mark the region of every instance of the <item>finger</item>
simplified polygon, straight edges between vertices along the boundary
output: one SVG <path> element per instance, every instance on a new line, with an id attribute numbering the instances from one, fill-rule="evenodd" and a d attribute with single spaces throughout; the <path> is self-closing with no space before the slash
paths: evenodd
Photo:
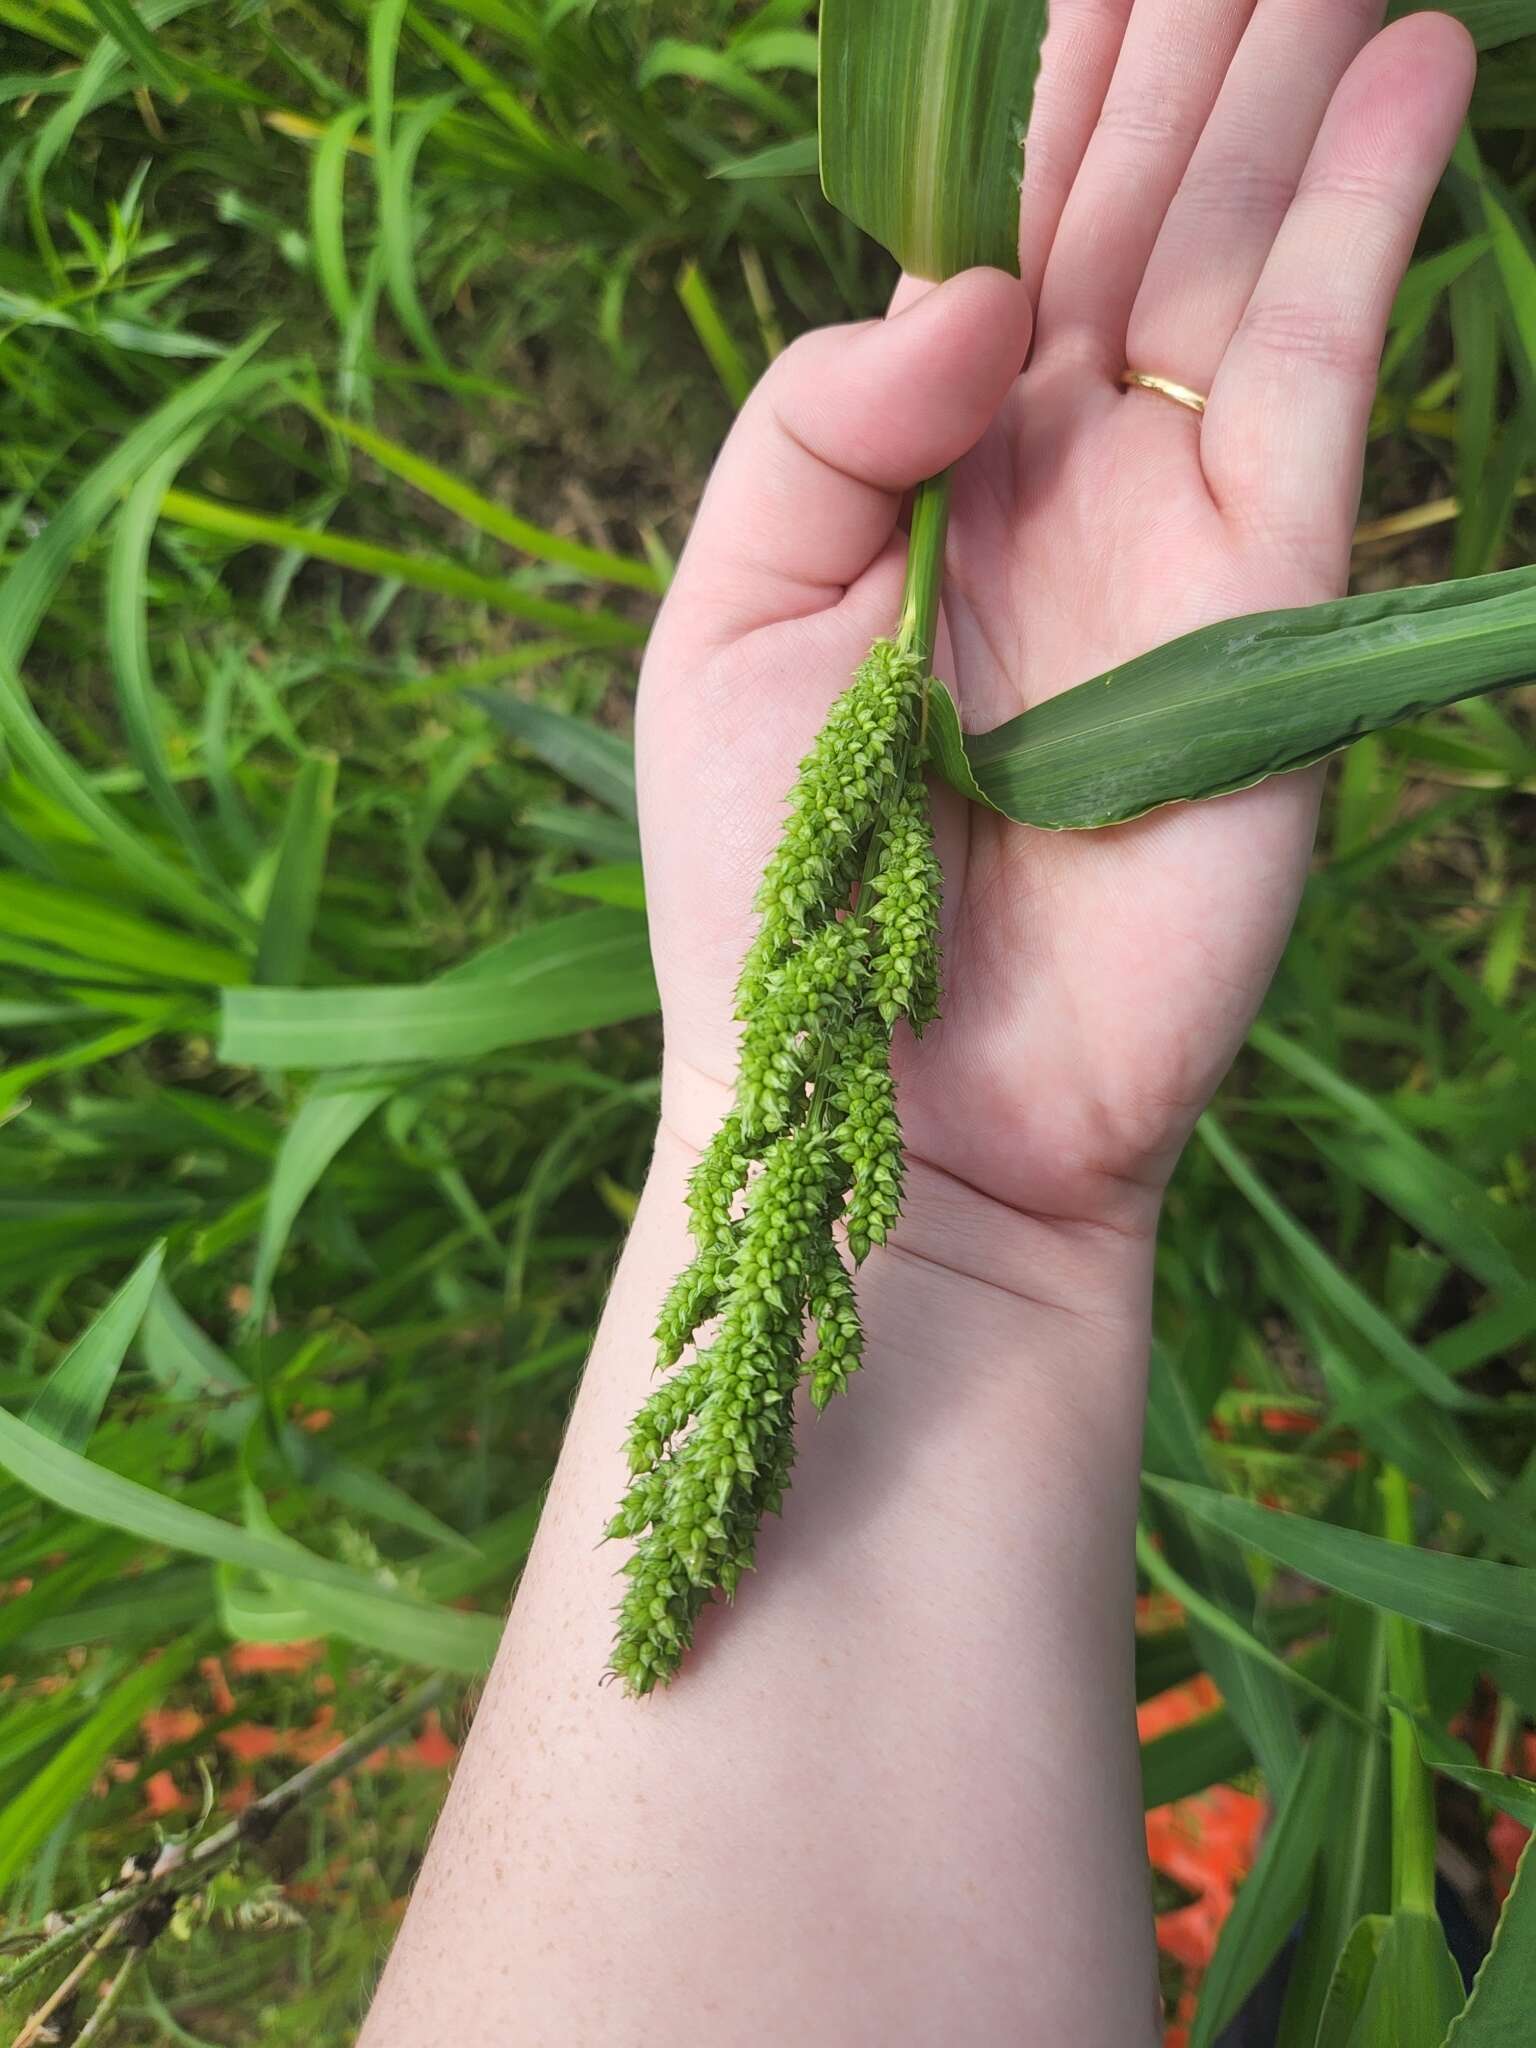
<path id="1" fill-rule="evenodd" d="M 1130 318 L 1127 357 L 1133 367 L 1167 375 L 1202 392 L 1207 392 L 1250 299 L 1299 184 L 1334 92 L 1355 57 L 1380 25 L 1385 0 L 1260 0 L 1160 232 Z"/>
<path id="2" fill-rule="evenodd" d="M 1040 291 L 1038 355 L 1070 351 L 1085 356 L 1113 377 L 1123 366 L 1128 317 L 1161 225 L 1209 115 L 1256 0 L 1136 0 L 1100 115 L 1063 213 Z"/>
<path id="3" fill-rule="evenodd" d="M 747 404 L 718 462 L 679 571 L 671 605 L 705 641 L 718 645 L 772 622 L 824 608 L 862 573 L 892 537 L 905 491 L 959 459 L 979 440 L 1018 374 L 1028 348 L 1031 308 L 1022 284 L 998 270 L 974 270 L 926 292 L 905 310 L 883 321 L 816 332 L 798 341 L 779 358 Z"/>
<path id="4" fill-rule="evenodd" d="M 1032 301 L 1037 297 L 1063 210 L 1099 116 L 1122 43 L 1133 0 L 1052 0 L 1024 154 L 1020 244 L 1021 274 Z"/>
<path id="5" fill-rule="evenodd" d="M 1466 30 L 1444 15 L 1410 16 L 1380 34 L 1355 62 L 1334 96 L 1299 189 L 1212 389 L 1202 433 L 1201 458 L 1214 496 L 1231 518 L 1309 576 L 1341 580 L 1357 509 L 1365 440 L 1388 318 L 1423 217 L 1466 111 L 1476 65 Z"/>

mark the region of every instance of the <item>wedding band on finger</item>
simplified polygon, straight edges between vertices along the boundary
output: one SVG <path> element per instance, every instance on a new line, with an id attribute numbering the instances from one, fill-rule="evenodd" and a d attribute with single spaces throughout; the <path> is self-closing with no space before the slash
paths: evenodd
<path id="1" fill-rule="evenodd" d="M 1145 390 L 1161 396 L 1198 415 L 1204 414 L 1208 398 L 1192 388 L 1154 373 L 1139 371 L 1127 368 L 1119 380 L 1123 388 Z"/>

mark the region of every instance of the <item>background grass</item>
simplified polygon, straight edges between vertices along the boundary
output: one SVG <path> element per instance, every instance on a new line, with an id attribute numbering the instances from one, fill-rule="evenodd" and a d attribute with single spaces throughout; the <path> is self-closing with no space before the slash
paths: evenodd
<path id="1" fill-rule="evenodd" d="M 882 303 L 889 268 L 825 208 L 803 168 L 814 99 L 811 17 L 786 0 L 475 0 L 471 3 L 0 0 L 0 1323 L 0 1405 L 35 1428 L 0 1453 L 0 1931 L 90 1896 L 162 1824 L 185 1829 L 205 1796 L 236 1804 L 436 1666 L 454 1674 L 444 1718 L 358 1774 L 204 1902 L 210 1929 L 159 1945 L 121 2011 L 123 2040 L 346 2041 L 436 1809 L 460 1697 L 514 1583 L 611 1261 L 645 1168 L 656 1076 L 626 742 L 636 651 L 733 405 L 787 335 Z M 1390 1457 L 1417 1483 L 1421 1538 L 1535 1562 L 1532 906 L 1536 740 L 1528 693 L 1510 693 L 1361 743 L 1334 773 L 1319 868 L 1263 1025 L 1177 1177 L 1159 1264 L 1165 1410 L 1148 1464 L 1338 1518 L 1360 1457 Z M 1384 366 L 1356 580 L 1366 589 L 1529 559 L 1525 476 L 1536 465 L 1535 42 L 1528 8 L 1467 5 L 1488 43 L 1472 134 L 1435 207 Z M 1149 1802 L 1287 1761 L 1299 1726 L 1239 1649 L 1174 1625 L 1142 1642 L 1146 1696 L 1209 1666 L 1230 1701 L 1148 1751 Z M 1180 1574 L 1278 1644 L 1330 1622 L 1283 1574 L 1249 1574 L 1164 1504 L 1148 1510 Z M 1536 1697 L 1532 1673 L 1427 1636 L 1436 1712 L 1478 1706 L 1510 1758 Z M 1472 1915 L 1490 1918 L 1496 1875 L 1476 1797 L 1446 1793 Z M 203 1523 L 146 1521 L 146 1497 L 303 1552 L 239 1553 Z M 551 919 L 568 966 L 528 970 Z M 1345 1824 L 1385 1840 L 1365 1792 Z M 783 175 L 728 175 L 770 147 Z"/>

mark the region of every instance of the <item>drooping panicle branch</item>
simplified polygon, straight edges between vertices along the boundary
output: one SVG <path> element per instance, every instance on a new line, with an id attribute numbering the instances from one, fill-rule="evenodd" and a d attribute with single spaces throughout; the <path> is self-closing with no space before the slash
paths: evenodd
<path id="1" fill-rule="evenodd" d="M 696 1256 L 668 1293 L 657 1328 L 660 1367 L 670 1372 L 634 1417 L 628 1445 L 632 1482 L 607 1534 L 634 1540 L 612 1665 L 631 1693 L 643 1694 L 674 1675 L 703 1608 L 718 1590 L 729 1596 L 753 1563 L 760 1520 L 779 1508 L 794 1460 L 794 1397 L 803 1380 L 818 1409 L 844 1389 L 861 1362 L 863 1331 L 842 1241 L 856 1265 L 895 1225 L 902 1194 L 902 1145 L 890 1070 L 892 1030 L 903 1017 L 918 1031 L 937 1015 L 939 879 L 920 757 L 935 600 L 925 591 L 899 642 L 878 642 L 833 710 L 800 770 L 782 839 L 766 869 L 758 900 L 760 925 L 739 979 L 736 1014 L 743 1027 L 735 1105 L 690 1177 L 689 1210 Z M 943 505 L 927 514 L 927 539 L 943 553 Z"/>

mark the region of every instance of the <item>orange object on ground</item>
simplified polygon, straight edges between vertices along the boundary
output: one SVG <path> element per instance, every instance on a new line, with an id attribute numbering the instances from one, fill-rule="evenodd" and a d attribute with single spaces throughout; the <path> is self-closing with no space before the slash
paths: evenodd
<path id="1" fill-rule="evenodd" d="M 302 1673 L 320 1660 L 324 1653 L 324 1645 L 319 1641 L 305 1640 L 285 1643 L 242 1642 L 233 1646 L 227 1654 L 229 1665 L 239 1676 L 261 1673 Z"/>
<path id="2" fill-rule="evenodd" d="M 1184 1977 L 1178 2009 L 1165 2034 L 1165 2048 L 1185 2048 L 1199 1986 L 1239 1887 L 1253 1865 L 1268 1810 L 1262 1798 L 1219 1784 L 1189 1798 L 1150 1811 L 1146 1817 L 1148 1855 L 1153 1868 L 1194 1896 L 1191 1902 L 1156 1917 L 1158 1947 L 1180 1965 Z M 1221 1705 L 1220 1692 L 1205 1674 L 1146 1702 L 1138 1710 L 1138 1732 L 1144 1742 L 1207 1714 Z"/>

